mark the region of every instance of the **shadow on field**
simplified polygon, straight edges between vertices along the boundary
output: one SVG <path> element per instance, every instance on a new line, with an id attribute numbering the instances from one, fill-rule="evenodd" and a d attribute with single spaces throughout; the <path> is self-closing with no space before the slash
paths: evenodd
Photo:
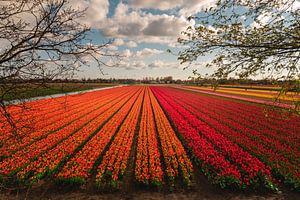
<path id="1" fill-rule="evenodd" d="M 283 199 L 292 200 L 296 200 L 300 199 L 300 193 L 289 191 L 286 188 L 281 194 L 277 194 L 266 192 L 248 192 L 234 191 L 226 189 L 222 189 L 209 183 L 204 176 L 201 175 L 195 180 L 192 187 L 188 189 L 184 189 L 177 187 L 174 191 L 170 191 L 165 188 L 158 189 L 141 187 L 136 184 L 132 184 L 124 190 L 100 190 L 95 187 L 94 184 L 89 183 L 83 186 L 57 185 L 49 180 L 42 180 L 37 184 L 30 188 L 15 189 L 1 188 L 0 197 L 1 200 L 19 200 L 28 199 L 33 200 L 48 199 L 55 200 L 62 199 L 67 200 L 72 199 L 79 200 L 83 199 L 92 200 L 115 200 L 119 199 L 130 200 L 140 199 L 145 200 L 163 200 L 167 199 L 190 200 L 224 200 L 228 199 L 237 200 L 279 200 Z"/>

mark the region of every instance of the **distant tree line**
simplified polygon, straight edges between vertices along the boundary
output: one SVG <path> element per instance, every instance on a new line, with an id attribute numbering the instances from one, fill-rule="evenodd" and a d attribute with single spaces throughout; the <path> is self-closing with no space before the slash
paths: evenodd
<path id="1" fill-rule="evenodd" d="M 175 79 L 171 76 L 167 76 L 165 77 L 143 77 L 142 79 L 120 78 L 101 78 L 91 79 L 93 78 L 70 79 L 66 78 L 62 79 L 47 79 L 49 80 L 41 79 L 30 79 L 26 80 L 22 79 L 17 79 L 11 80 L 7 83 L 16 84 L 14 83 L 20 84 L 25 83 L 23 84 L 56 83 L 99 83 L 120 84 L 182 84 L 195 85 L 204 86 L 217 84 L 218 85 L 226 84 L 235 85 L 255 85 L 284 86 L 291 85 L 292 90 L 296 83 L 284 80 L 275 81 L 271 79 L 261 79 L 257 80 L 251 79 L 242 79 L 234 78 L 222 79 L 208 78 L 190 77 L 187 80 Z M 299 87 L 300 82 L 299 80 L 298 87 Z"/>

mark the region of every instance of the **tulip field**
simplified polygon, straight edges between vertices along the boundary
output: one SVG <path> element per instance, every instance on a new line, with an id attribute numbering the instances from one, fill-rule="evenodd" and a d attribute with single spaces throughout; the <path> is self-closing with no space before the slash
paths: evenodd
<path id="1" fill-rule="evenodd" d="M 15 119 L 20 119 L 16 125 L 21 130 L 18 137 L 13 136 L 11 125 L 2 122 L 0 129 L 0 181 L 5 184 L 34 184 L 44 179 L 59 184 L 75 184 L 82 185 L 91 183 L 101 190 L 102 185 L 114 188 L 122 188 L 125 182 L 129 180 L 134 184 L 144 187 L 165 187 L 174 188 L 178 187 L 187 188 L 194 187 L 195 180 L 202 176 L 211 183 L 222 188 L 232 188 L 242 190 L 254 190 L 258 188 L 263 188 L 276 191 L 283 187 L 300 191 L 300 116 L 295 114 L 287 114 L 277 110 L 266 111 L 262 105 L 202 94 L 182 89 L 163 86 L 126 86 L 74 95 L 28 102 L 26 115 L 18 105 L 9 107 L 10 111 Z"/>

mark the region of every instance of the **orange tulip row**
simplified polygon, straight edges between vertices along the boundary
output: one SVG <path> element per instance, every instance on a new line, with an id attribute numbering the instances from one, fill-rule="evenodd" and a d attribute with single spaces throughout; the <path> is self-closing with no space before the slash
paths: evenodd
<path id="1" fill-rule="evenodd" d="M 101 185 L 105 175 L 109 177 L 113 186 L 117 186 L 117 182 L 123 175 L 125 171 L 130 154 L 133 141 L 134 134 L 135 132 L 136 126 L 142 105 L 145 87 L 142 92 L 139 96 L 132 108 L 131 112 L 129 113 L 127 117 L 124 121 L 116 135 L 113 142 L 108 150 L 105 154 L 101 164 L 99 166 L 97 171 L 96 180 L 96 185 Z"/>
<path id="2" fill-rule="evenodd" d="M 152 110 L 150 98 L 149 93 L 151 92 L 148 87 L 145 94 L 139 131 L 138 136 L 137 151 L 136 156 L 135 177 L 138 182 L 142 183 L 147 185 L 151 183 L 158 186 L 162 185 L 163 179 L 163 172 L 161 167 L 160 158 L 160 153 L 158 147 L 158 143 L 156 137 L 155 125 L 154 118 Z"/>
<path id="3" fill-rule="evenodd" d="M 162 109 L 159 104 L 151 90 L 150 96 L 156 123 L 157 127 L 158 135 L 161 142 L 162 150 L 163 155 L 166 166 L 166 170 L 167 176 L 171 185 L 171 187 L 174 182 L 175 178 L 179 176 L 181 171 L 183 182 L 187 185 L 191 185 L 191 176 L 193 169 L 192 164 L 190 160 L 187 156 L 183 146 L 180 141 L 177 137 L 168 120 Z"/>
<path id="4" fill-rule="evenodd" d="M 28 136 L 32 131 L 32 129 L 35 130 L 39 129 L 45 126 L 37 126 L 44 123 L 45 124 L 53 124 L 48 121 L 53 117 L 58 116 L 65 111 L 71 109 L 74 104 L 77 107 L 84 105 L 85 101 L 82 100 L 86 98 L 86 101 L 93 100 L 113 92 L 113 90 L 106 90 L 102 92 L 86 92 L 88 93 L 70 95 L 54 98 L 49 98 L 25 103 L 21 104 L 12 105 L 7 108 L 9 111 L 13 119 L 18 130 L 18 134 L 19 138 L 24 136 Z M 0 136 L 0 142 L 4 144 L 7 142 L 13 141 L 13 143 L 18 142 L 12 133 L 12 127 L 4 117 L 0 115 L 0 132 L 2 133 Z M 27 127 L 30 126 L 30 129 Z"/>
<path id="5" fill-rule="evenodd" d="M 60 180 L 72 182 L 84 183 L 89 176 L 95 162 L 100 155 L 104 150 L 120 125 L 132 107 L 137 98 L 141 91 L 141 88 L 135 88 L 134 92 L 138 90 L 130 100 L 110 119 L 96 134 L 93 138 L 86 143 L 82 150 L 79 151 L 64 167 L 57 176 Z"/>
<path id="6" fill-rule="evenodd" d="M 93 93 L 90 95 L 86 95 L 86 92 L 81 98 L 79 95 L 75 95 L 56 98 L 45 99 L 26 103 L 25 108 L 21 109 L 23 106 L 19 106 L 18 112 L 13 111 L 17 109 L 10 109 L 16 106 L 12 106 L 7 109 L 12 110 L 11 114 L 14 119 L 16 123 L 16 126 L 20 127 L 20 128 L 29 124 L 35 129 L 38 129 L 44 126 L 37 126 L 47 119 L 47 124 L 52 124 L 48 120 L 53 117 L 58 116 L 65 111 L 73 108 L 74 104 L 77 107 L 84 105 L 83 97 L 87 100 L 89 99 L 93 100 L 99 97 L 99 93 Z M 4 122 L 0 127 L 0 131 L 2 134 L 0 137 L 0 141 L 6 142 L 5 140 L 11 141 L 10 139 L 14 139 L 13 135 L 11 134 L 12 128 L 7 122 L 6 120 L 0 120 Z M 27 130 L 29 131 L 20 132 L 21 136 L 25 136 L 29 134 L 31 130 Z M 111 93 L 111 91 L 107 90 L 102 95 Z"/>
<path id="7" fill-rule="evenodd" d="M 61 127 L 65 126 L 96 108 L 92 105 L 95 105 L 99 100 L 99 93 L 96 97 L 92 97 L 91 96 L 92 100 L 87 99 L 88 96 L 80 98 L 81 102 L 78 106 L 68 106 L 68 110 L 66 110 L 61 107 L 61 114 L 49 119 L 45 116 L 43 120 L 35 125 L 36 131 L 23 137 L 20 142 L 15 140 L 17 139 L 12 139 L 7 141 L 0 149 L 1 155 L 5 156 L 9 156 L 15 152 L 19 149 L 39 140 L 40 139 L 46 136 L 50 133 L 61 128 Z M 103 96 L 101 100 L 102 103 L 107 103 L 111 101 L 111 99 L 116 97 L 116 92 L 108 95 Z M 120 94 L 123 95 L 127 93 L 127 91 L 124 91 Z"/>
<path id="8" fill-rule="evenodd" d="M 54 103 L 52 99 L 48 99 L 48 105 L 43 108 L 39 107 L 38 105 L 33 107 L 33 106 L 30 107 L 26 105 L 19 105 L 19 107 L 24 107 L 23 112 L 15 113 L 14 112 L 10 113 L 14 121 L 15 125 L 18 129 L 18 133 L 19 137 L 23 137 L 29 134 L 31 130 L 26 129 L 26 126 L 30 125 L 30 127 L 37 129 L 36 125 L 39 124 L 40 118 L 44 117 L 46 115 L 51 115 L 51 114 L 56 112 L 59 110 L 58 105 Z M 0 136 L 0 141 L 5 144 L 13 140 L 14 144 L 16 141 L 16 139 L 12 133 L 13 129 L 11 125 L 7 120 L 3 119 L 2 114 L 0 120 L 1 124 L 0 127 L 0 131 L 2 134 Z M 38 115 L 36 114 L 39 113 Z"/>
<path id="9" fill-rule="evenodd" d="M 117 102 L 112 102 L 104 106 L 108 108 L 97 116 L 90 122 L 81 129 L 71 136 L 59 144 L 54 148 L 47 152 L 41 156 L 35 161 L 30 163 L 28 166 L 18 173 L 21 180 L 25 176 L 30 172 L 34 174 L 34 177 L 43 177 L 44 174 L 48 172 L 54 172 L 58 165 L 62 160 L 68 156 L 72 155 L 75 149 L 81 145 L 85 140 L 87 140 L 90 135 L 96 131 L 99 126 L 100 126 L 123 106 L 131 97 L 136 91 L 130 93 L 124 98 L 123 98 Z"/>
<path id="10" fill-rule="evenodd" d="M 67 126 L 65 126 L 59 130 L 53 133 L 33 144 L 22 149 L 17 152 L 12 156 L 4 160 L 0 164 L 0 175 L 8 175 L 16 172 L 22 167 L 26 166 L 32 159 L 37 158 L 50 149 L 54 147 L 59 143 L 70 136 L 75 133 L 79 130 L 85 125 L 96 117 L 112 107 L 118 101 L 128 95 L 129 89 L 123 89 L 126 91 L 124 95 L 119 98 L 115 98 L 108 103 L 106 102 L 102 102 L 100 98 L 98 104 L 94 104 L 85 115 L 80 117 L 75 121 L 74 121 Z M 63 126 L 59 120 L 58 122 L 59 126 Z M 118 96 L 116 93 L 116 97 Z"/>

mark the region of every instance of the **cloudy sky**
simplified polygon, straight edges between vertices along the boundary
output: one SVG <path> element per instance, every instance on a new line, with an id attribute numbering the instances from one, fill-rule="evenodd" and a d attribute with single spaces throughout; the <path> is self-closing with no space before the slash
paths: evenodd
<path id="1" fill-rule="evenodd" d="M 109 40 L 113 40 L 113 44 L 110 47 L 111 50 L 116 51 L 122 56 L 122 60 L 112 67 L 102 67 L 105 75 L 101 75 L 97 69 L 92 67 L 86 69 L 78 76 L 89 78 L 95 78 L 99 77 L 104 78 L 132 78 L 139 79 L 145 77 L 161 77 L 170 75 L 177 79 L 186 79 L 192 74 L 192 70 L 195 66 L 183 71 L 183 66 L 177 61 L 177 57 L 167 52 L 167 48 L 175 52 L 180 50 L 181 46 L 178 46 L 177 39 L 182 31 L 186 29 L 188 25 L 193 25 L 194 21 L 187 21 L 186 18 L 191 15 L 198 13 L 202 9 L 211 6 L 215 0 L 132 0 L 72 0 L 72 4 L 77 8 L 84 8 L 88 7 L 86 17 L 82 20 L 93 29 L 90 35 L 94 43 L 99 43 Z M 107 60 L 108 64 L 112 65 L 116 63 L 114 60 Z"/>

